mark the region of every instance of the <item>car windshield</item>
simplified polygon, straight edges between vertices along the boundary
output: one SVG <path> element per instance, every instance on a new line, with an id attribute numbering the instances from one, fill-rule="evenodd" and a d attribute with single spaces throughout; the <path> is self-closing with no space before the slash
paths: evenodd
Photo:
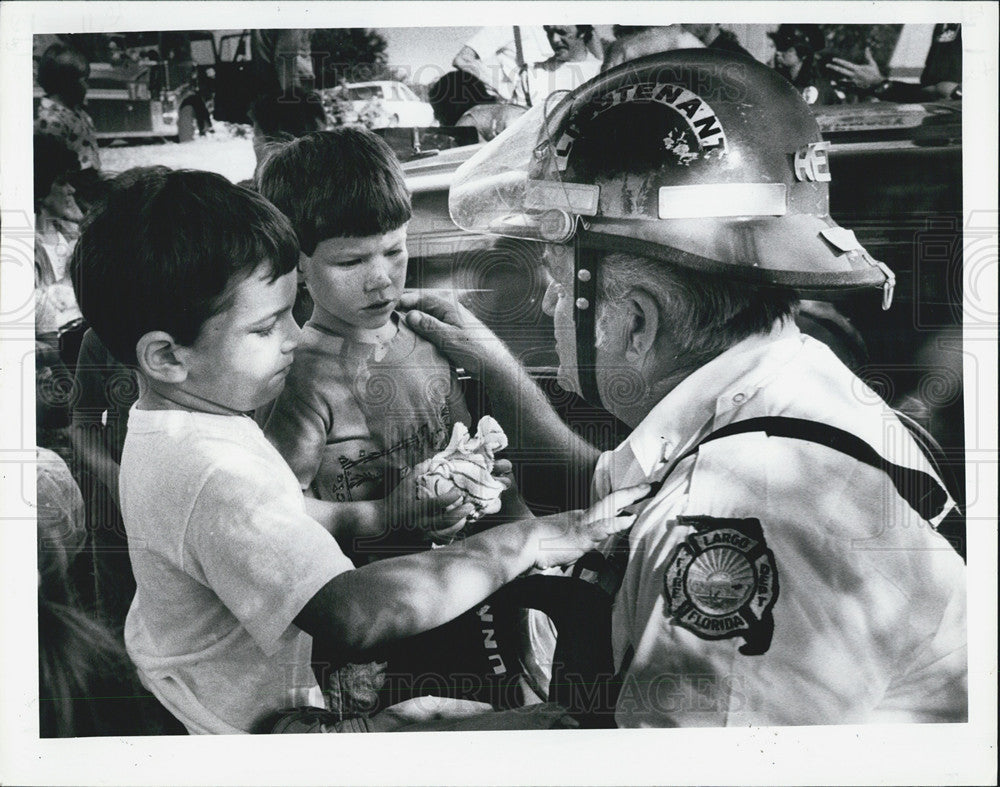
<path id="1" fill-rule="evenodd" d="M 381 88 L 375 84 L 368 86 L 364 86 L 348 87 L 344 89 L 344 94 L 347 99 L 352 101 L 365 100 L 382 97 Z"/>

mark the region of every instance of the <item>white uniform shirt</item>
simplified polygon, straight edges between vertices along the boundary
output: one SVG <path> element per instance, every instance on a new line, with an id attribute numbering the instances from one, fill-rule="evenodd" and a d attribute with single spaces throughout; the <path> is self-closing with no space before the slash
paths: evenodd
<path id="1" fill-rule="evenodd" d="M 785 725 L 911 721 L 964 721 L 967 713 L 966 596 L 964 563 L 947 542 L 900 497 L 886 474 L 842 453 L 811 442 L 752 433 L 711 441 L 676 467 L 630 531 L 630 560 L 613 609 L 613 641 L 617 670 L 632 652 L 617 705 L 616 722 L 623 727 Z M 822 422 L 857 435 L 891 462 L 934 475 L 925 458 L 891 410 L 825 347 L 789 324 L 735 346 L 694 373 L 665 397 L 619 448 L 602 456 L 595 475 L 595 494 L 662 477 L 673 462 L 711 432 L 731 422 L 764 416 L 787 416 Z M 761 654 L 741 653 L 755 637 Z M 754 535 L 754 525 L 723 520 L 759 520 L 760 530 Z"/>

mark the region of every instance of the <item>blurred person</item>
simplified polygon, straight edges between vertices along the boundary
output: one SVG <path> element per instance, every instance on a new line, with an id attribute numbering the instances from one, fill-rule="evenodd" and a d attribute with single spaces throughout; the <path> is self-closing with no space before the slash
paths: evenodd
<path id="1" fill-rule="evenodd" d="M 121 631 L 135 590 L 135 582 L 127 549 L 126 534 L 120 511 L 119 482 L 121 456 L 127 431 L 128 411 L 138 398 L 138 383 L 134 370 L 115 359 L 91 328 L 83 336 L 73 380 L 73 393 L 68 434 L 87 511 L 87 524 L 94 547 L 92 577 L 85 599 L 116 630 Z"/>
<path id="2" fill-rule="evenodd" d="M 626 26 L 616 25 L 613 29 L 616 40 L 607 48 L 601 70 L 605 71 L 624 62 L 648 55 L 676 49 L 701 48 L 705 46 L 702 41 L 679 24 L 663 26 Z"/>
<path id="3" fill-rule="evenodd" d="M 862 95 L 893 102 L 908 103 L 946 99 L 959 100 L 962 95 L 962 41 L 960 24 L 936 24 L 932 33 L 932 41 L 918 85 L 887 79 L 876 62 L 869 47 L 865 48 L 865 62 L 859 64 L 837 57 L 832 58 L 828 66 L 830 70 L 842 75 L 861 91 Z"/>
<path id="4" fill-rule="evenodd" d="M 98 171 L 101 165 L 94 122 L 84 109 L 90 71 L 90 66 L 85 56 L 73 47 L 61 42 L 56 42 L 49 46 L 42 55 L 38 70 L 38 82 L 44 92 L 34 122 L 34 133 L 54 136 L 61 139 L 78 157 L 80 171 Z"/>
<path id="5" fill-rule="evenodd" d="M 258 96 L 251 106 L 249 113 L 253 126 L 253 146 L 256 162 L 255 172 L 260 169 L 270 147 L 276 143 L 286 142 L 314 131 L 324 130 L 330 124 L 319 92 L 292 87 L 281 93 L 266 93 Z"/>
<path id="6" fill-rule="evenodd" d="M 77 561 L 87 542 L 83 498 L 65 462 L 54 452 L 38 447 L 36 471 L 37 495 L 39 725 L 41 738 L 176 733 L 179 727 L 150 696 L 143 692 L 119 635 L 80 605 L 74 579 Z"/>
<path id="7" fill-rule="evenodd" d="M 550 58 L 526 67 L 520 74 L 518 87 L 514 91 L 514 102 L 532 106 L 544 102 L 547 97 L 555 92 L 572 90 L 599 74 L 602 60 L 595 56 L 589 46 L 595 34 L 592 25 L 546 25 L 544 28 L 553 52 Z"/>
<path id="8" fill-rule="evenodd" d="M 461 117 L 472 108 L 483 105 L 496 105 L 499 101 L 498 97 L 483 80 L 466 70 L 456 69 L 445 74 L 430 85 L 428 92 L 428 101 L 431 105 L 436 119 L 441 126 L 454 126 Z"/>
<path id="9" fill-rule="evenodd" d="M 33 157 L 35 204 L 34 270 L 35 274 L 35 328 L 36 340 L 46 345 L 59 356 L 68 369 L 73 369 L 83 329 L 83 319 L 69 278 L 68 263 L 75 244 L 83 214 L 75 198 L 76 190 L 70 181 L 79 170 L 79 162 L 76 154 L 58 137 L 36 133 L 33 142 Z"/>
<path id="10" fill-rule="evenodd" d="M 776 51 L 774 68 L 798 89 L 806 103 L 812 105 L 822 105 L 840 103 L 846 98 L 837 92 L 833 79 L 828 75 L 824 74 L 818 56 L 825 46 L 825 38 L 819 26 L 810 24 L 797 25 L 793 24 L 782 24 L 776 31 L 767 33 L 774 43 Z"/>
<path id="11" fill-rule="evenodd" d="M 252 29 L 250 36 L 250 52 L 252 67 L 257 79 L 257 94 L 284 93 L 295 88 L 308 90 L 314 87 L 315 79 L 311 54 L 311 29 Z"/>
<path id="12" fill-rule="evenodd" d="M 684 29 L 696 37 L 707 47 L 720 50 L 752 57 L 748 51 L 741 45 L 733 32 L 716 23 L 708 24 L 682 24 Z"/>
<path id="13" fill-rule="evenodd" d="M 481 27 L 472 37 L 467 40 L 456 54 L 452 62 L 453 67 L 479 80 L 501 101 L 512 101 L 518 82 L 519 71 L 527 64 L 543 61 L 552 54 L 552 49 L 542 28 L 538 26 L 519 26 L 515 29 L 511 26 Z M 521 51 L 518 55 L 516 39 L 519 35 Z"/>

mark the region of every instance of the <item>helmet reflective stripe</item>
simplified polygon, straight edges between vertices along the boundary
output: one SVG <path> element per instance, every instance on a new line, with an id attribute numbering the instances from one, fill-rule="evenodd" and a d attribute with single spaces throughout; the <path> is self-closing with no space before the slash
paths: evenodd
<path id="1" fill-rule="evenodd" d="M 815 118 L 797 90 L 774 70 L 752 60 L 709 49 L 676 50 L 629 61 L 607 71 L 568 94 L 529 111 L 458 169 L 449 200 L 452 218 L 462 229 L 553 242 L 574 242 L 576 271 L 587 270 L 589 281 L 574 280 L 581 386 L 592 400 L 594 293 L 600 261 L 609 251 L 629 247 L 642 256 L 757 284 L 788 287 L 814 299 L 861 287 L 883 288 L 883 306 L 888 306 L 894 281 L 893 273 L 855 241 L 849 243 L 829 214 L 830 161 Z"/>

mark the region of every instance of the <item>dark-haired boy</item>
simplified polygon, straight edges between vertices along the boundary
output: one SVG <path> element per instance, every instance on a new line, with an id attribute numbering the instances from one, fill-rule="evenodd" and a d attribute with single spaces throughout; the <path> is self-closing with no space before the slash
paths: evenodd
<path id="1" fill-rule="evenodd" d="M 435 347 L 413 332 L 396 311 L 407 273 L 406 229 L 411 215 L 410 198 L 398 160 L 383 139 L 360 127 L 342 127 L 304 136 L 274 150 L 258 173 L 258 190 L 291 220 L 300 244 L 300 265 L 314 304 L 285 387 L 266 422 L 265 433 L 293 469 L 303 489 L 322 500 L 340 503 L 348 527 L 362 519 L 386 522 L 387 497 L 409 470 L 446 446 L 457 421 L 469 426 L 471 418 L 453 369 Z M 346 549 L 359 546 L 342 537 L 338 534 Z M 392 548 L 383 542 L 372 549 Z"/>
<path id="2" fill-rule="evenodd" d="M 296 239 L 288 221 L 260 196 L 209 173 L 157 169 L 124 173 L 90 219 L 73 254 L 72 275 L 82 312 L 117 359 L 137 368 L 141 396 L 131 410 L 121 466 L 121 501 L 137 588 L 126 623 L 125 642 L 143 682 L 192 733 L 232 733 L 252 731 L 274 712 L 304 704 L 324 706 L 310 663 L 314 648 L 339 662 L 370 659 L 384 645 L 449 621 L 531 566 L 570 562 L 610 533 L 631 522 L 631 517 L 602 519 L 646 490 L 633 490 L 592 511 L 504 525 L 455 545 L 354 569 L 330 535 L 330 506 L 314 500 L 308 511 L 296 478 L 247 413 L 277 395 L 284 383 L 300 333 L 291 316 L 295 292 Z M 398 727 L 403 716 L 386 711 L 370 719 L 345 720 L 329 730 L 375 730 Z"/>

